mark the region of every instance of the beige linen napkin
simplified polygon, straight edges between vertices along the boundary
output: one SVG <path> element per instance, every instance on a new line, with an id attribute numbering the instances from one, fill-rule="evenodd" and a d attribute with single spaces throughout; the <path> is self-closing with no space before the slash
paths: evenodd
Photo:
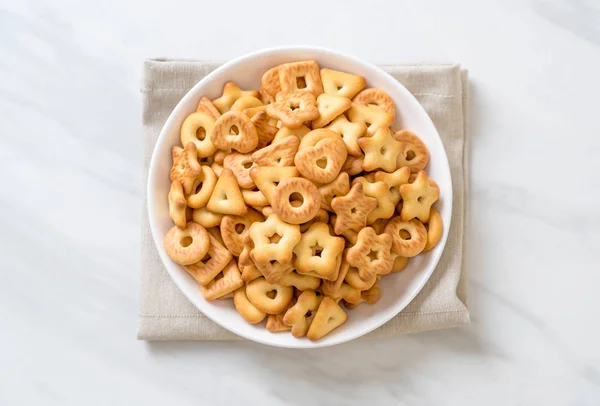
<path id="1" fill-rule="evenodd" d="M 466 276 L 463 268 L 465 213 L 467 201 L 467 189 L 466 174 L 468 161 L 466 129 L 467 85 L 467 73 L 457 65 L 402 65 L 382 67 L 411 91 L 424 107 L 436 126 L 442 139 L 449 158 L 453 183 L 453 211 L 451 227 L 445 250 L 436 269 L 423 289 L 409 305 L 393 319 L 369 335 L 373 337 L 453 327 L 468 324 L 470 320 L 467 305 Z M 156 249 L 149 228 L 145 199 L 142 217 L 142 263 L 139 320 L 137 338 L 144 340 L 226 340 L 239 338 L 216 324 L 197 310 L 178 289 L 163 266 Z M 143 95 L 144 186 L 145 190 L 149 162 L 161 128 L 174 107 L 192 86 L 217 67 L 218 63 L 178 60 L 155 59 L 145 61 L 144 86 L 141 90 Z"/>

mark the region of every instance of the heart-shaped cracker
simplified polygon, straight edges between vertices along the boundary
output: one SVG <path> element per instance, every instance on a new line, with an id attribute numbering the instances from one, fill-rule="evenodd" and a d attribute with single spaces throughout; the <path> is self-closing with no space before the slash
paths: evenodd
<path id="1" fill-rule="evenodd" d="M 344 142 L 338 137 L 336 138 L 325 138 L 317 142 L 314 147 L 308 147 L 300 149 L 296 155 L 294 160 L 296 167 L 301 174 L 308 179 L 321 184 L 332 182 L 338 175 L 347 157 L 347 151 Z"/>

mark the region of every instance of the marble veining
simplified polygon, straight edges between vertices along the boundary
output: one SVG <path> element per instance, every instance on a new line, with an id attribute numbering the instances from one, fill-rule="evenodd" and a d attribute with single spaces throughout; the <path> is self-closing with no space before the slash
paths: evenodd
<path id="1" fill-rule="evenodd" d="M 0 0 L 0 176 L 3 184 L 0 199 L 0 405 L 212 404 L 327 405 L 369 404 L 436 405 L 600 405 L 600 267 L 597 254 L 600 243 L 600 122 L 597 118 L 600 89 L 600 3 L 594 0 L 545 0 L 490 2 L 433 0 L 422 2 L 346 1 L 342 3 L 307 0 L 292 7 L 275 0 L 260 2 L 123 1 L 79 2 L 68 0 Z M 160 56 L 225 60 L 259 48 L 298 43 L 332 47 L 381 64 L 424 61 L 459 62 L 470 71 L 471 194 L 466 262 L 473 324 L 467 328 L 356 342 L 314 351 L 289 351 L 246 342 L 175 342 L 145 343 L 135 341 L 139 271 L 140 224 L 142 199 L 141 80 L 143 58 Z"/>

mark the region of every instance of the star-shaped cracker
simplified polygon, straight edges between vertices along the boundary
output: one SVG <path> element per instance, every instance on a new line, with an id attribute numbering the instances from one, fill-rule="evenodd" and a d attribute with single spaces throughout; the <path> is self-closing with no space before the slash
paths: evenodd
<path id="1" fill-rule="evenodd" d="M 218 109 L 221 114 L 228 112 L 236 101 L 242 97 L 247 96 L 251 96 L 257 98 L 260 96 L 259 92 L 255 90 L 247 91 L 242 91 L 236 83 L 232 82 L 227 82 L 224 87 L 222 96 L 212 101 L 213 105 Z"/>
<path id="2" fill-rule="evenodd" d="M 371 211 L 367 217 L 367 224 L 372 224 L 377 220 L 381 218 L 387 219 L 393 216 L 395 207 L 390 197 L 390 191 L 388 185 L 383 182 L 370 182 L 363 177 L 358 177 L 353 180 L 352 185 L 353 187 L 355 183 L 361 183 L 363 187 L 363 191 L 366 196 L 372 197 L 377 200 L 377 206 Z"/>
<path id="3" fill-rule="evenodd" d="M 355 183 L 347 195 L 334 198 L 331 203 L 331 207 L 336 214 L 336 221 L 334 227 L 335 234 L 340 234 L 349 229 L 359 232 L 362 228 L 366 227 L 368 214 L 377 206 L 377 201 L 375 198 L 366 196 L 363 191 L 363 185 L 360 183 Z"/>
<path id="4" fill-rule="evenodd" d="M 251 256 L 255 263 L 266 263 L 272 261 L 276 261 L 285 264 L 289 264 L 292 260 L 293 250 L 300 240 L 301 236 L 298 225 L 285 224 L 276 214 L 272 214 L 263 222 L 254 222 L 249 229 L 248 235 L 255 245 L 251 252 Z M 274 238 L 277 235 L 279 239 L 277 242 Z"/>
<path id="5" fill-rule="evenodd" d="M 428 223 L 432 204 L 439 199 L 440 192 L 438 186 L 430 183 L 427 175 L 424 171 L 420 171 L 413 183 L 405 184 L 400 186 L 400 193 L 403 200 L 403 204 L 401 213 L 401 217 L 404 222 L 416 217 L 423 223 Z"/>
<path id="6" fill-rule="evenodd" d="M 353 102 L 351 108 L 347 111 L 348 119 L 352 122 L 365 124 L 367 128 L 366 133 L 367 136 L 371 136 L 380 128 L 387 128 L 392 124 L 394 117 L 382 109 L 377 106 L 364 105 Z"/>
<path id="7" fill-rule="evenodd" d="M 349 154 L 355 156 L 361 156 L 362 152 L 357 140 L 365 134 L 367 128 L 365 122 L 360 122 L 354 123 L 349 121 L 343 113 L 324 128 L 326 128 L 340 134 L 347 148 Z"/>
<path id="8" fill-rule="evenodd" d="M 336 280 L 341 262 L 341 254 L 345 246 L 344 238 L 331 235 L 327 224 L 323 223 L 314 223 L 307 231 L 302 234 L 301 239 L 294 249 L 296 256 L 295 267 L 298 274 L 313 276 L 328 280 Z"/>
<path id="9" fill-rule="evenodd" d="M 170 177 L 171 181 L 178 181 L 181 183 L 186 194 L 191 194 L 195 179 L 202 174 L 201 166 L 198 160 L 198 155 L 196 145 L 190 141 L 184 148 L 173 146 L 172 151 L 173 165 L 170 171 Z"/>
<path id="10" fill-rule="evenodd" d="M 401 185 L 409 183 L 409 179 L 411 172 L 410 167 L 403 167 L 391 173 L 388 173 L 381 171 L 376 172 L 374 176 L 375 181 L 381 181 L 385 183 L 389 186 L 390 198 L 394 205 L 398 204 L 401 199 L 400 192 L 400 187 Z"/>
<path id="11" fill-rule="evenodd" d="M 392 238 L 389 234 L 384 233 L 378 236 L 372 227 L 366 227 L 361 230 L 358 235 L 356 244 L 347 250 L 346 255 L 346 259 L 350 266 L 357 267 L 360 278 L 367 281 L 373 274 L 378 275 L 384 275 L 390 272 L 393 264 L 391 252 Z"/>
<path id="12" fill-rule="evenodd" d="M 396 170 L 396 164 L 397 157 L 402 151 L 403 145 L 394 139 L 389 128 L 380 128 L 373 136 L 360 138 L 357 142 L 363 151 L 365 156 L 362 168 L 366 171 L 372 171 L 381 168 L 388 172 L 392 172 Z"/>

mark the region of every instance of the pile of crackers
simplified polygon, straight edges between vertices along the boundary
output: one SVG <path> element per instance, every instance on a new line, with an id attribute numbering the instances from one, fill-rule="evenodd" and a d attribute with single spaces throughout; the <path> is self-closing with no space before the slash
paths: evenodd
<path id="1" fill-rule="evenodd" d="M 225 84 L 222 96 L 213 100 L 201 97 L 196 111 L 186 118 L 181 127 L 181 145 L 172 148 L 171 188 L 168 196 L 170 216 L 175 225 L 165 235 L 164 244 L 167 254 L 196 280 L 206 300 L 233 299 L 234 307 L 247 322 L 254 324 L 264 322 L 270 332 L 290 331 L 295 336 L 318 340 L 347 321 L 346 311 L 362 303 L 373 304 L 380 298 L 379 282 L 382 276 L 405 269 L 409 258 L 431 249 L 442 236 L 442 222 L 439 213 L 431 206 L 439 199 L 439 187 L 424 171 L 429 161 L 429 152 L 418 136 L 407 130 L 392 130 L 397 108 L 390 96 L 381 89 L 367 87 L 365 78 L 349 73 L 320 68 L 316 60 L 279 64 L 263 74 L 260 90 L 242 90 L 233 81 Z"/>

